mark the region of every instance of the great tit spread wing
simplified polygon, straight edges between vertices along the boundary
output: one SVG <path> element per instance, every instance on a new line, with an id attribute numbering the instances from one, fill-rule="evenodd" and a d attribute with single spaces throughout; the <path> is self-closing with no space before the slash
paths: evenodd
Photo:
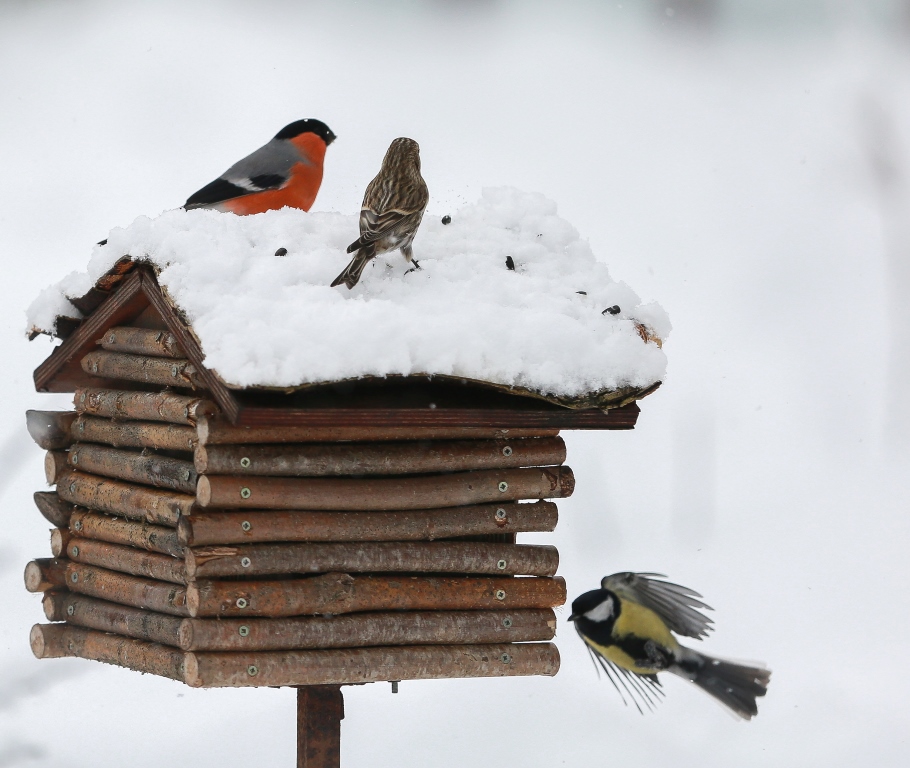
<path id="1" fill-rule="evenodd" d="M 662 619 L 670 630 L 678 634 L 698 639 L 704 638 L 712 628 L 713 620 L 697 609 L 714 610 L 697 598 L 703 597 L 698 593 L 680 585 L 658 579 L 665 579 L 665 575 L 653 573 L 620 572 L 603 578 L 601 584 L 602 588 L 614 592 L 621 598 L 631 600 L 652 610 Z"/>
<path id="2" fill-rule="evenodd" d="M 621 697 L 624 704 L 628 705 L 627 696 L 639 712 L 643 713 L 642 706 L 652 711 L 658 702 L 665 695 L 660 682 L 656 674 L 637 674 L 615 664 L 604 656 L 597 647 L 586 639 L 576 625 L 576 629 L 582 639 L 599 673 L 598 664 Z"/>

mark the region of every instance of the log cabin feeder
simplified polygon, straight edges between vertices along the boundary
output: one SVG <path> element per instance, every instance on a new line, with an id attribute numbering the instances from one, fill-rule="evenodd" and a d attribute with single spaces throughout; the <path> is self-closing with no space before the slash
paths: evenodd
<path id="1" fill-rule="evenodd" d="M 71 412 L 28 411 L 28 432 L 46 453 L 46 477 L 53 489 L 34 493 L 36 508 L 51 524 L 51 556 L 27 563 L 25 588 L 42 594 L 47 622 L 33 626 L 30 643 L 37 658 L 78 657 L 169 678 L 193 687 L 292 686 L 298 690 L 298 766 L 339 766 L 342 685 L 423 679 L 555 675 L 559 667 L 554 609 L 567 601 L 555 547 L 517 543 L 517 534 L 555 530 L 558 499 L 571 496 L 575 482 L 559 430 L 629 430 L 637 423 L 638 400 L 655 389 L 660 381 L 563 397 L 456 375 L 388 375 L 278 387 L 239 384 L 207 365 L 206 340 L 186 318 L 190 315 L 160 283 L 156 265 L 123 257 L 85 295 L 70 299 L 81 317 L 58 316 L 52 334 L 63 340 L 33 374 L 37 392 L 74 392 Z M 639 323 L 640 345 L 659 346 L 660 340 Z"/>

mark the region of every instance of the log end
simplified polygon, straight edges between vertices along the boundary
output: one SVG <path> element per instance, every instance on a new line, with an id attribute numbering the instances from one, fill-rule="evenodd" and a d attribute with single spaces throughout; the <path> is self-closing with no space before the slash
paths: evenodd
<path id="1" fill-rule="evenodd" d="M 558 480 L 558 485 L 561 497 L 564 498 L 571 496 L 575 489 L 575 478 L 572 469 L 566 466 L 561 466 L 559 469 Z"/>
<path id="2" fill-rule="evenodd" d="M 191 652 L 184 653 L 183 664 L 183 678 L 185 683 L 189 686 L 198 688 L 203 687 L 203 681 L 200 674 L 198 659 L 195 654 Z"/>
<path id="3" fill-rule="evenodd" d="M 44 518 L 56 526 L 62 528 L 68 527 L 71 516 L 73 512 L 73 505 L 63 501 L 54 491 L 41 491 L 33 493 L 33 499 L 36 506 Z"/>
<path id="4" fill-rule="evenodd" d="M 210 505 L 212 497 L 212 492 L 210 480 L 207 475 L 203 475 L 198 478 L 196 488 L 196 502 L 203 508 Z"/>
<path id="5" fill-rule="evenodd" d="M 31 410 L 26 411 L 27 429 L 34 442 L 46 450 L 58 450 L 68 447 L 72 441 L 70 431 L 71 425 L 77 414 L 73 412 L 62 412 Z"/>
<path id="6" fill-rule="evenodd" d="M 185 547 L 191 547 L 193 544 L 193 527 L 191 518 L 181 515 L 177 521 L 176 531 L 179 544 Z"/>
<path id="7" fill-rule="evenodd" d="M 200 444 L 196 446 L 194 453 L 194 463 L 197 473 L 201 474 L 206 472 L 208 467 L 207 452 L 205 445 Z"/>
<path id="8" fill-rule="evenodd" d="M 65 471 L 68 467 L 67 460 L 67 453 L 63 451 L 49 450 L 46 455 L 44 464 L 46 480 L 49 485 L 57 484 L 57 480 L 61 473 Z"/>
<path id="9" fill-rule="evenodd" d="M 51 551 L 54 557 L 59 557 L 65 552 L 67 544 L 71 536 L 70 532 L 67 530 L 57 528 L 50 530 L 50 543 Z"/>
<path id="10" fill-rule="evenodd" d="M 195 618 L 198 614 L 200 606 L 200 595 L 198 585 L 192 582 L 187 585 L 185 593 L 186 607 L 189 616 Z"/>
<path id="11" fill-rule="evenodd" d="M 45 640 L 45 625 L 35 624 L 30 631 L 29 640 L 31 649 L 34 656 L 39 659 L 47 658 L 48 644 Z"/>
<path id="12" fill-rule="evenodd" d="M 42 603 L 43 610 L 48 621 L 57 622 L 66 620 L 66 593 L 51 591 L 45 594 Z"/>

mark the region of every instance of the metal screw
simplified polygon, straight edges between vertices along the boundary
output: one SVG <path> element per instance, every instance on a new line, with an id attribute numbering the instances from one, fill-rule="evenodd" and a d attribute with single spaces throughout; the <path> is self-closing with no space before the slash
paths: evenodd
<path id="1" fill-rule="evenodd" d="M 83 525 L 82 521 L 78 520 L 74 522 L 73 526 L 76 531 L 81 531 L 83 526 Z"/>
<path id="2" fill-rule="evenodd" d="M 78 573 L 73 572 L 71 576 L 71 580 L 74 584 L 78 582 Z"/>
<path id="3" fill-rule="evenodd" d="M 241 560 L 241 566 L 245 568 L 249 567 L 251 565 L 251 561 L 249 557 L 243 557 Z"/>
<path id="4" fill-rule="evenodd" d="M 243 625 L 239 627 L 238 632 L 241 637 L 247 637 L 249 634 L 250 630 L 248 626 L 244 625 Z"/>
<path id="5" fill-rule="evenodd" d="M 185 418 L 189 418 L 189 406 L 186 406 L 184 409 L 184 414 L 183 414 Z"/>
<path id="6" fill-rule="evenodd" d="M 79 549 L 78 546 L 73 546 L 71 549 L 71 553 L 73 557 L 78 557 L 79 553 Z"/>
<path id="7" fill-rule="evenodd" d="M 512 619 L 508 617 L 504 617 L 502 620 L 502 626 L 507 629 L 512 627 L 513 623 Z"/>
<path id="8" fill-rule="evenodd" d="M 246 532 L 250 531 L 252 527 L 250 522 L 248 521 L 242 521 L 241 526 L 242 530 Z"/>
<path id="9" fill-rule="evenodd" d="M 76 486 L 75 482 L 70 484 L 70 493 L 75 492 Z"/>
<path id="10" fill-rule="evenodd" d="M 93 373 L 97 373 L 99 367 L 97 362 L 94 362 L 92 365 L 92 371 Z"/>
<path id="11" fill-rule="evenodd" d="M 67 615 L 72 616 L 74 615 L 75 611 L 75 609 L 73 605 L 68 605 L 67 608 Z"/>
<path id="12" fill-rule="evenodd" d="M 250 458 L 246 457 L 242 457 L 240 460 L 240 466 L 244 468 L 248 468 L 251 464 Z"/>
<path id="13" fill-rule="evenodd" d="M 500 570 L 505 570 L 507 566 L 507 561 L 504 559 L 500 559 L 497 563 L 497 568 Z"/>
<path id="14" fill-rule="evenodd" d="M 249 675 L 252 676 L 256 676 L 258 673 L 258 667 L 255 665 L 249 665 L 247 669 Z"/>
<path id="15" fill-rule="evenodd" d="M 83 403 L 84 403 L 86 399 L 86 395 L 83 391 L 80 396 L 80 402 Z"/>
<path id="16" fill-rule="evenodd" d="M 500 589 L 495 592 L 495 597 L 497 600 L 504 601 L 506 597 L 506 593 L 504 589 Z"/>
<path id="17" fill-rule="evenodd" d="M 500 657 L 501 662 L 505 664 L 509 664 L 512 662 L 512 658 L 510 654 L 508 653 L 503 653 Z"/>
<path id="18" fill-rule="evenodd" d="M 246 499 L 250 498 L 251 494 L 250 488 L 246 487 L 242 487 L 240 491 L 240 495 L 242 499 Z"/>
<path id="19" fill-rule="evenodd" d="M 191 475 L 191 471 L 188 469 L 186 469 L 183 474 L 183 479 L 187 481 L 190 479 Z"/>
<path id="20" fill-rule="evenodd" d="M 502 448 L 502 453 L 505 457 L 509 457 L 513 454 L 513 449 L 509 446 L 507 445 Z"/>
<path id="21" fill-rule="evenodd" d="M 171 370 L 172 376 L 175 377 L 178 375 L 178 366 L 174 365 Z"/>
<path id="22" fill-rule="evenodd" d="M 503 481 L 498 484 L 498 488 L 500 492 L 506 492 L 508 489 L 508 483 L 504 481 Z"/>
<path id="23" fill-rule="evenodd" d="M 116 341 L 116 337 L 114 333 L 111 333 L 109 337 L 108 336 L 108 341 L 109 343 L 113 343 Z"/>
<path id="24" fill-rule="evenodd" d="M 80 432 L 84 432 L 85 426 L 85 422 L 81 420 L 80 420 L 78 424 L 78 429 Z"/>
<path id="25" fill-rule="evenodd" d="M 236 600 L 236 604 L 237 608 L 243 609 L 248 606 L 248 602 L 245 598 L 241 597 Z"/>
<path id="26" fill-rule="evenodd" d="M 503 508 L 498 508 L 495 513 L 496 520 L 505 520 L 507 516 L 506 510 Z"/>
<path id="27" fill-rule="evenodd" d="M 71 457 L 72 462 L 74 465 L 79 463 L 78 462 L 78 452 L 72 452 Z"/>

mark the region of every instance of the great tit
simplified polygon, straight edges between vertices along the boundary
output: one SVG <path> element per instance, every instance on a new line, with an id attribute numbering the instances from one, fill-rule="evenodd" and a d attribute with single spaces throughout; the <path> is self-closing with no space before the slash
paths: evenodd
<path id="1" fill-rule="evenodd" d="M 572 613 L 569 617 L 596 663 L 600 665 L 625 702 L 626 693 L 641 713 L 643 705 L 650 709 L 663 694 L 657 672 L 668 671 L 694 683 L 726 706 L 741 718 L 748 720 L 757 714 L 756 698 L 765 695 L 771 674 L 767 669 L 713 658 L 679 644 L 673 634 L 701 639 L 712 629 L 712 620 L 697 609 L 713 610 L 699 599 L 701 595 L 685 587 L 658 579 L 666 579 L 662 574 L 621 572 L 602 578 L 601 588 L 584 593 L 572 603 Z"/>

